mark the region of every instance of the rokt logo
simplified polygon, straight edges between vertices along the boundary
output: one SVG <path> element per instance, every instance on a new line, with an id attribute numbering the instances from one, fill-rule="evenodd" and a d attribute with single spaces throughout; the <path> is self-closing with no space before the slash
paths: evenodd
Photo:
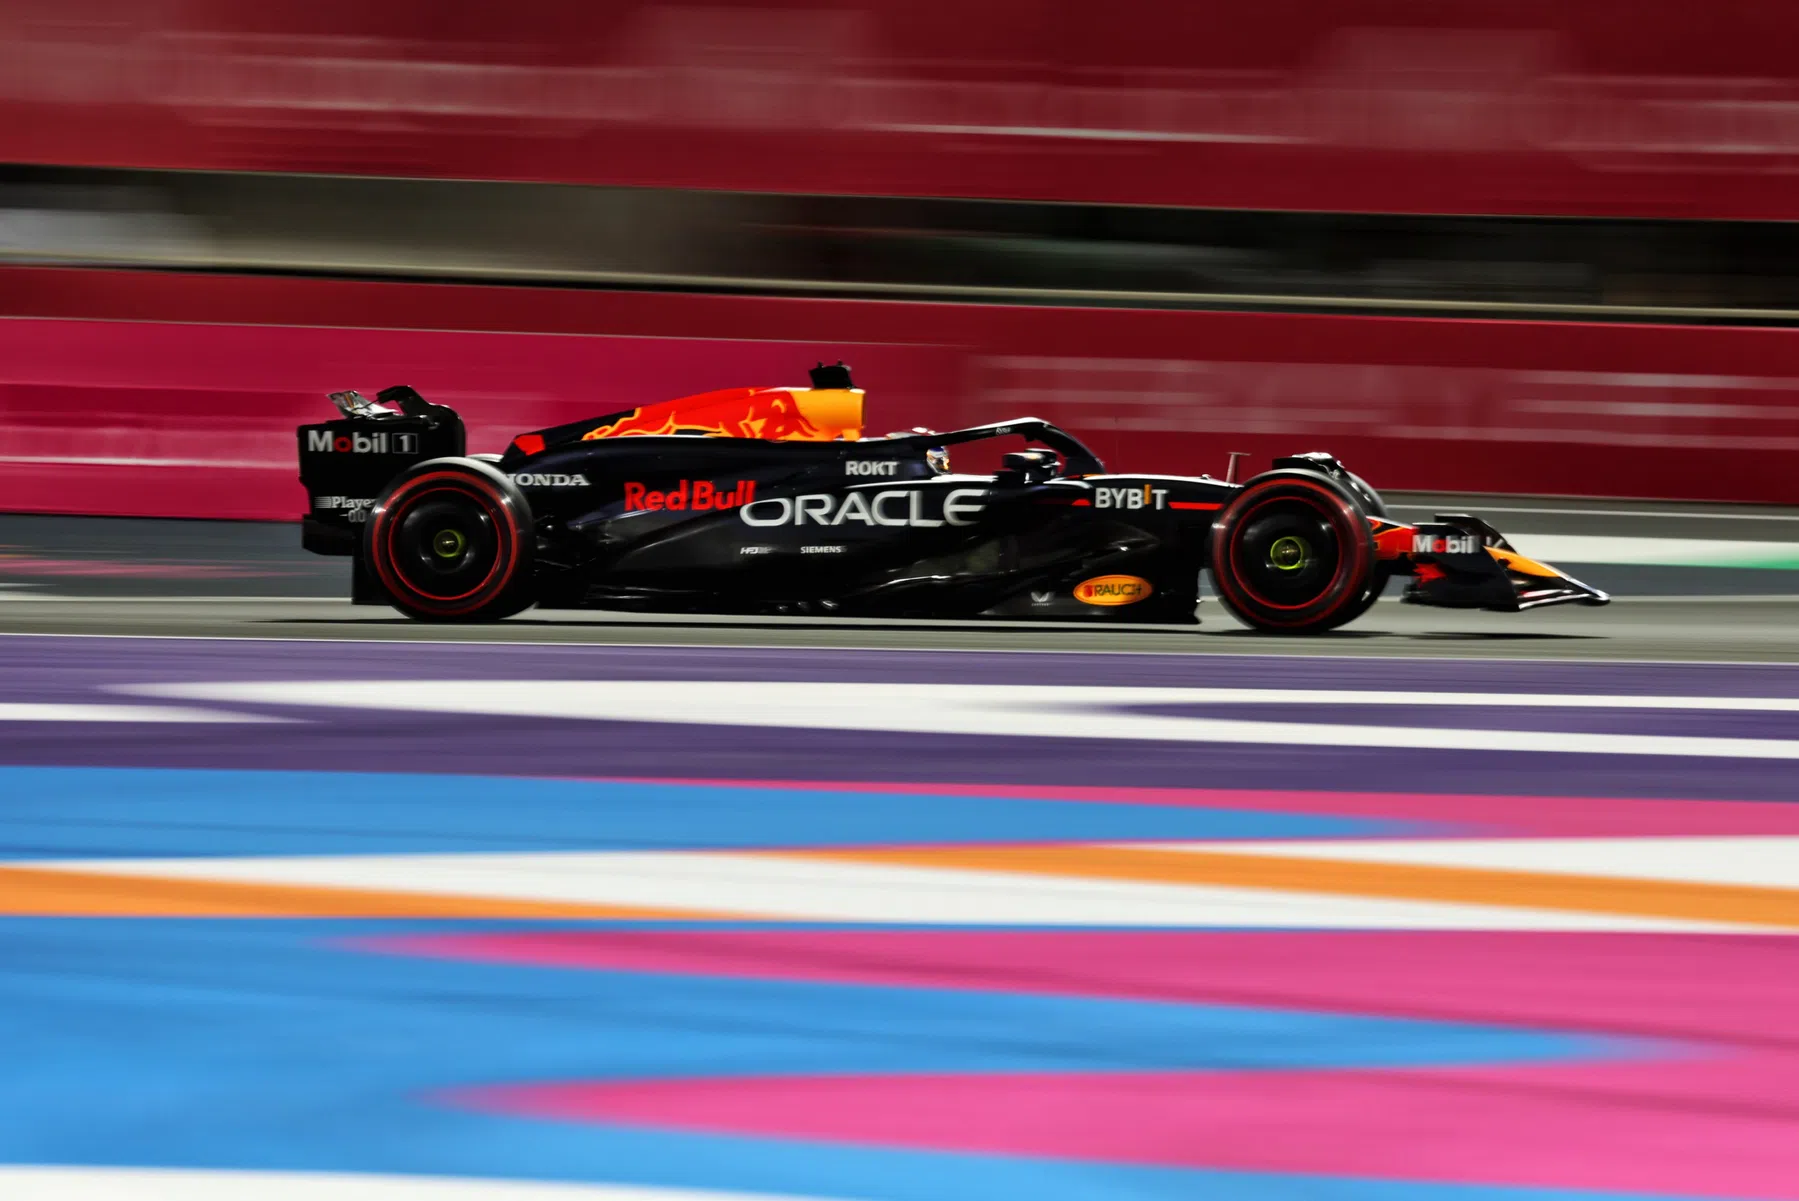
<path id="1" fill-rule="evenodd" d="M 668 510 L 723 510 L 736 508 L 753 502 L 756 480 L 740 480 L 730 487 L 703 480 L 681 480 L 673 490 L 650 490 L 643 483 L 627 482 L 624 486 L 624 507 L 626 512 Z"/>
<path id="2" fill-rule="evenodd" d="M 740 512 L 744 523 L 757 527 L 862 524 L 866 526 L 928 528 L 971 525 L 984 509 L 985 489 L 953 489 L 946 494 L 914 489 L 873 492 L 852 491 L 846 495 L 814 494 L 766 499 L 746 505 Z M 942 494 L 940 508 L 934 499 Z"/>
<path id="3" fill-rule="evenodd" d="M 418 434 L 390 432 L 335 434 L 327 429 L 309 429 L 307 433 L 307 451 L 315 453 L 329 452 L 367 454 L 416 454 L 418 450 Z"/>
<path id="4" fill-rule="evenodd" d="M 519 487 L 560 488 L 589 486 L 589 480 L 582 474 L 517 473 L 509 476 Z"/>
<path id="5" fill-rule="evenodd" d="M 851 476 L 896 476 L 899 471 L 899 462 L 895 460 L 883 461 L 863 461 L 851 460 L 845 462 L 845 474 Z"/>
<path id="6" fill-rule="evenodd" d="M 1153 591 L 1153 586 L 1145 579 L 1128 575 L 1107 575 L 1086 580 L 1076 586 L 1073 592 L 1075 598 L 1084 603 L 1097 606 L 1119 606 L 1137 603 L 1149 597 Z"/>

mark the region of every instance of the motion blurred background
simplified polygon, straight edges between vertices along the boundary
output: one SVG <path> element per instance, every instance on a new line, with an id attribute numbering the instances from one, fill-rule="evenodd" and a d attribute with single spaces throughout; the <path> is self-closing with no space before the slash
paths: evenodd
<path id="1" fill-rule="evenodd" d="M 1789 327 L 1799 309 L 1799 70 L 1791 58 L 1799 11 L 1762 2 L 1274 0 L 1247 6 L 1160 0 L 871 0 L 801 3 L 373 0 L 3 0 L 0 25 L 0 315 L 0 510 L 296 520 L 306 505 L 293 470 L 293 426 L 321 415 L 326 391 L 406 382 L 464 412 L 476 448 L 495 449 L 513 432 L 694 390 L 796 380 L 819 357 L 851 361 L 878 429 L 963 424 L 1030 413 L 1066 424 L 1133 469 L 1199 471 L 1325 445 L 1390 489 L 1787 502 L 1799 433 L 1799 365 Z"/>

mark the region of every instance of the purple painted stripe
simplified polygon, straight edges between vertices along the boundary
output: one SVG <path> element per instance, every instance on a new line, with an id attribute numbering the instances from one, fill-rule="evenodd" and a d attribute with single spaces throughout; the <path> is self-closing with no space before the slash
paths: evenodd
<path id="1" fill-rule="evenodd" d="M 608 674 L 623 679 L 750 679 L 1002 683 L 1045 679 L 1099 685 L 1350 688 L 1799 697 L 1799 665 L 1348 658 L 1250 655 L 1031 652 L 1021 653 L 712 647 L 436 643 L 299 640 L 84 638 L 33 635 L 0 638 L 0 689 L 60 682 L 76 687 L 153 680 L 380 678 L 588 679 Z"/>
<path id="2" fill-rule="evenodd" d="M 6 723 L 0 727 L 0 762 L 36 765 L 243 767 L 581 776 L 849 779 L 970 784 L 989 783 L 1362 791 L 1799 801 L 1799 774 L 1776 762 L 1363 748 L 1153 744 L 1100 741 L 711 727 L 292 709 L 301 723 L 242 729 L 189 727 L 176 739 L 151 728 Z M 725 648 L 109 639 L 22 637 L 0 639 L 0 699 L 114 700 L 107 685 L 175 681 L 357 678 L 718 679 L 997 682 L 1052 678 L 1102 684 L 1415 688 L 1799 697 L 1799 668 L 1761 665 L 1643 665 L 1211 656 L 1049 655 Z"/>

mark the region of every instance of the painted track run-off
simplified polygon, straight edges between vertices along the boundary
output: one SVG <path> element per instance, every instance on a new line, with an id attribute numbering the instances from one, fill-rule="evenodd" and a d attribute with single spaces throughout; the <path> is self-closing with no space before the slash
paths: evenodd
<path id="1" fill-rule="evenodd" d="M 0 774 L 0 1197 L 44 1201 L 264 1197 L 293 1201 L 701 1201 L 807 1197 L 900 1201 L 1139 1198 L 1380 1201 L 1799 1200 L 1799 665 L 1799 611 L 1783 569 L 1597 563 L 1643 585 L 1611 607 L 1511 615 L 1440 613 L 1385 603 L 1347 632 L 1308 641 L 1254 636 L 1206 604 L 1197 630 L 676 619 L 534 612 L 490 628 L 423 627 L 335 600 L 337 563 L 301 564 L 253 531 L 201 528 L 135 556 L 104 529 L 46 547 L 12 527 L 1 571 Z"/>

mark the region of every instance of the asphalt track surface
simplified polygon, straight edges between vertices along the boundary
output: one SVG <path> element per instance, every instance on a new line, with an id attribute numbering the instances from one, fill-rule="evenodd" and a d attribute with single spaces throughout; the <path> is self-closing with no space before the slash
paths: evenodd
<path id="1" fill-rule="evenodd" d="M 992 1201 L 1291 1201 L 1799 1201 L 1799 666 L 1799 572 L 1595 561 L 1576 574 L 1631 596 L 1607 607 L 1511 615 L 1435 613 L 1389 604 L 1330 639 L 1265 639 L 1205 607 L 1199 630 L 664 620 L 535 613 L 491 627 L 424 627 L 336 601 L 343 564 L 296 555 L 289 527 L 0 518 L 0 1198 L 15 1201 L 271 1198 L 275 1201 Z M 1760 544 L 1799 539 L 1780 512 L 1628 517 L 1523 501 L 1500 527 L 1607 540 L 1647 524 L 1666 537 Z"/>
<path id="2" fill-rule="evenodd" d="M 1438 611 L 1397 604 L 1396 591 L 1352 627 L 1316 639 L 1270 637 L 1244 629 L 1210 598 L 1201 605 L 1199 628 L 1099 627 L 1075 624 L 719 619 L 535 610 L 498 625 L 454 626 L 415 624 L 384 608 L 348 605 L 348 563 L 299 551 L 295 526 L 278 524 L 18 516 L 0 516 L 0 632 L 161 636 L 965 649 L 1500 658 L 1799 661 L 1799 570 L 1563 561 L 1559 565 L 1619 598 L 1607 608 L 1565 607 L 1517 615 Z M 1594 540 L 1673 538 L 1709 545 L 1791 545 L 1799 563 L 1799 511 L 1759 507 L 1397 495 L 1391 499 L 1396 515 L 1417 519 L 1442 510 L 1483 513 L 1508 533 Z"/>

